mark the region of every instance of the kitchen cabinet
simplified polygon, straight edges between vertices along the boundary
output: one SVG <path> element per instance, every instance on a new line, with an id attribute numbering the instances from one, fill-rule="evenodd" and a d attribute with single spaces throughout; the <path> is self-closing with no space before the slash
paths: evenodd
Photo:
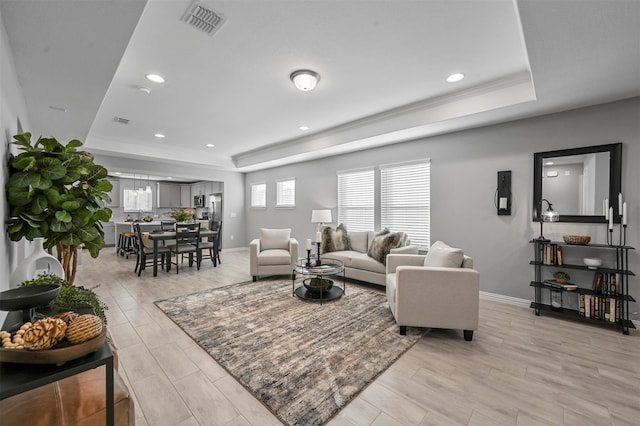
<path id="1" fill-rule="evenodd" d="M 103 226 L 105 246 L 115 246 L 115 223 L 113 222 L 102 222 L 102 226 Z"/>
<path id="2" fill-rule="evenodd" d="M 187 184 L 181 184 L 180 186 L 181 200 L 181 206 L 184 207 L 192 207 L 193 205 L 193 199 L 191 191 L 191 185 Z"/>
<path id="3" fill-rule="evenodd" d="M 120 181 L 116 179 L 107 179 L 112 183 L 113 187 L 112 190 L 109 194 L 111 199 L 111 202 L 106 204 L 107 207 L 119 207 L 121 204 L 120 185 Z"/>
<path id="4" fill-rule="evenodd" d="M 177 184 L 171 184 L 159 182 L 157 184 L 157 208 L 177 208 L 182 206 L 181 186 Z"/>

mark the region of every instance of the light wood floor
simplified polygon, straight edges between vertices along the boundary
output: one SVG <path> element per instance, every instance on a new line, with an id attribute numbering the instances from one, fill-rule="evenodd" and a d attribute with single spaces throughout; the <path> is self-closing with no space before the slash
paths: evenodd
<path id="1" fill-rule="evenodd" d="M 616 331 L 544 316 L 535 317 L 530 309 L 481 300 L 479 329 L 470 343 L 463 340 L 461 331 L 432 330 L 329 422 L 336 425 L 640 425 L 640 333 L 634 330 L 627 337 Z M 135 260 L 116 256 L 114 249 L 106 248 L 97 260 L 84 253 L 76 284 L 89 287 L 100 284 L 95 290 L 108 305 L 108 327 L 118 349 L 121 373 L 135 397 L 137 425 L 276 425 L 280 422 L 161 312 L 152 303 L 156 300 L 249 280 L 248 251 L 223 251 L 221 265 L 214 269 L 208 262 L 200 271 L 184 266 L 179 274 L 162 272 L 154 279 L 149 268 L 139 278 L 133 272 Z M 523 277 L 521 285 L 528 285 L 529 277 Z"/>

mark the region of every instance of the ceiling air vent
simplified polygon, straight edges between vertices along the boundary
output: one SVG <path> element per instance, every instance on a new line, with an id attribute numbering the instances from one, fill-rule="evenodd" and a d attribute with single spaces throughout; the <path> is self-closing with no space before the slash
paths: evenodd
<path id="1" fill-rule="evenodd" d="M 182 18 L 182 21 L 195 28 L 211 36 L 215 34 L 223 24 L 225 21 L 223 16 L 195 0 L 187 10 Z"/>
<path id="2" fill-rule="evenodd" d="M 130 120 L 125 118 L 119 117 L 115 116 L 117 117 L 114 117 L 114 122 L 116 122 L 122 124 L 129 124 Z"/>

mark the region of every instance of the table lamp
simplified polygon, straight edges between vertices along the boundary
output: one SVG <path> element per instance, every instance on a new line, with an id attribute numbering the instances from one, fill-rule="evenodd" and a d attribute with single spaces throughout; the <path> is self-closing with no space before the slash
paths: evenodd
<path id="1" fill-rule="evenodd" d="M 331 209 L 322 209 L 320 210 L 312 210 L 312 215 L 311 222 L 318 223 L 317 231 L 320 232 L 325 222 L 326 223 L 332 223 Z"/>
<path id="2" fill-rule="evenodd" d="M 543 222 L 554 222 L 559 221 L 560 217 L 559 213 L 553 210 L 552 205 L 547 199 L 542 199 L 540 203 L 540 210 L 542 210 L 542 202 L 546 202 L 548 205 L 548 209 L 541 213 L 540 218 L 540 225 L 541 229 L 540 236 L 535 240 L 540 241 L 550 241 L 543 236 Z"/>

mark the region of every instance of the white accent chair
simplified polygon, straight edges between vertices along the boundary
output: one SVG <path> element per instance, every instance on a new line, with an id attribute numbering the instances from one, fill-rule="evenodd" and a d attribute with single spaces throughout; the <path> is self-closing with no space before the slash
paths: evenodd
<path id="1" fill-rule="evenodd" d="M 443 243 L 437 241 L 428 253 L 434 253 L 429 260 L 429 255 L 391 254 L 387 257 L 386 294 L 390 308 L 402 335 L 406 334 L 406 326 L 449 329 L 462 329 L 465 340 L 472 341 L 473 333 L 478 328 L 479 308 L 479 272 L 473 269 L 473 258 L 464 255 L 459 248 L 453 257 L 449 252 L 442 262 L 442 254 L 450 248 Z M 434 264 L 441 264 L 446 266 L 430 266 Z"/>
<path id="2" fill-rule="evenodd" d="M 298 241 L 294 238 L 290 238 L 291 229 L 275 229 L 261 228 L 259 238 L 252 240 L 250 244 L 250 272 L 255 282 L 259 276 L 274 275 L 292 275 L 295 263 L 298 259 Z"/>

